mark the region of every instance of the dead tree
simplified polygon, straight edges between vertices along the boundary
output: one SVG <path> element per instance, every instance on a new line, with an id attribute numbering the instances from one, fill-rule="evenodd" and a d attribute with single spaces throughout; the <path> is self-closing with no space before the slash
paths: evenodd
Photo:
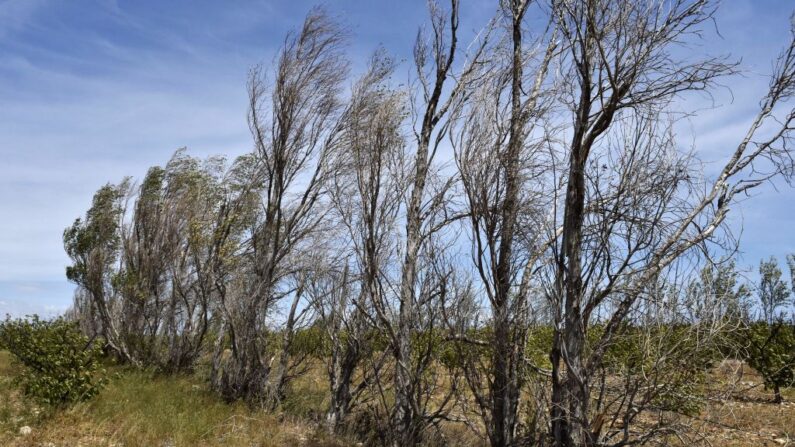
<path id="1" fill-rule="evenodd" d="M 398 263 L 396 226 L 408 180 L 403 125 L 405 118 L 405 93 L 390 88 L 388 81 L 394 70 L 394 62 L 380 50 L 372 58 L 368 69 L 353 88 L 350 102 L 343 115 L 334 188 L 332 198 L 337 216 L 349 242 L 343 250 L 352 252 L 352 269 L 349 274 L 347 259 L 340 290 L 332 293 L 339 298 L 329 312 L 330 323 L 335 326 L 345 325 L 347 346 L 344 352 L 333 352 L 333 359 L 338 363 L 334 368 L 332 387 L 335 388 L 330 416 L 331 422 L 338 426 L 350 407 L 350 382 L 360 359 L 365 325 L 372 330 L 385 330 L 393 344 L 398 342 L 394 327 L 394 317 L 391 313 L 391 294 L 384 284 L 395 281 L 389 278 L 390 269 Z M 374 373 L 380 373 L 382 361 L 370 365 Z M 353 306 L 349 316 L 344 316 L 348 300 Z M 336 341 L 341 334 L 330 334 Z"/>
<path id="2" fill-rule="evenodd" d="M 346 420 L 357 403 L 358 391 L 364 388 L 364 381 L 357 385 L 354 381 L 366 349 L 366 328 L 361 311 L 352 298 L 355 288 L 354 283 L 349 276 L 349 267 L 346 259 L 337 259 L 335 264 L 343 264 L 341 273 L 332 269 L 312 276 L 307 288 L 313 308 L 318 315 L 318 322 L 324 330 L 328 346 L 327 372 L 330 398 L 325 424 L 330 433 L 339 433 L 344 431 Z"/>
<path id="3" fill-rule="evenodd" d="M 613 339 L 638 301 L 650 295 L 650 290 L 667 268 L 716 237 L 736 197 L 776 176 L 793 172 L 788 148 L 795 112 L 785 105 L 795 89 L 795 47 L 790 43 L 781 57 L 759 114 L 716 178 L 704 179 L 704 187 L 696 189 L 698 175 L 692 172 L 693 160 L 678 151 L 661 113 L 675 96 L 709 88 L 719 76 L 731 74 L 735 67 L 721 59 L 681 60 L 672 51 L 711 18 L 715 8 L 709 1 L 660 1 L 652 2 L 553 1 L 552 13 L 565 48 L 561 61 L 565 84 L 571 88 L 562 98 L 571 111 L 570 142 L 563 150 L 567 160 L 565 195 L 561 203 L 562 230 L 553 250 L 556 268 L 549 298 L 554 311 L 555 336 L 550 357 L 552 368 L 551 422 L 554 445 L 571 446 L 601 444 L 600 424 L 593 424 L 591 407 L 593 377 Z M 586 334 L 596 309 L 607 311 L 605 328 L 595 344 L 586 350 Z M 604 160 L 616 161 L 622 176 L 618 183 L 605 184 L 596 173 Z M 629 442 L 628 432 L 615 445 Z M 618 137 L 618 145 L 612 145 L 610 136 Z"/>
<path id="4" fill-rule="evenodd" d="M 672 49 L 698 33 L 701 25 L 712 17 L 714 7 L 707 1 L 662 1 L 652 2 L 553 1 L 551 5 L 549 39 L 535 51 L 535 57 L 520 54 L 524 2 L 505 2 L 513 51 L 503 50 L 489 71 L 505 88 L 494 88 L 489 79 L 468 98 L 453 139 L 469 212 L 475 267 L 492 310 L 495 341 L 476 339 L 466 342 L 491 347 L 491 365 L 469 366 L 469 383 L 482 383 L 484 378 L 475 371 L 493 367 L 490 396 L 472 388 L 493 445 L 508 445 L 514 441 L 522 368 L 552 380 L 548 419 L 552 444 L 570 446 L 593 445 L 604 442 L 603 415 L 594 420 L 592 387 L 606 352 L 641 303 L 660 298 L 655 287 L 696 249 L 709 254 L 709 244 L 732 243 L 719 232 L 730 206 L 737 196 L 776 176 L 793 173 L 789 149 L 794 111 L 785 105 L 792 95 L 795 60 L 791 43 L 781 57 L 760 114 L 717 178 L 703 177 L 694 155 L 678 149 L 666 111 L 675 96 L 710 88 L 718 77 L 733 74 L 736 66 L 721 59 L 683 60 L 675 57 Z M 551 369 L 541 368 L 524 358 L 522 336 L 510 333 L 529 324 L 528 293 L 543 293 L 554 329 L 549 359 Z M 605 323 L 594 343 L 587 343 L 588 329 L 596 318 Z M 534 67 L 536 76 L 522 88 L 522 67 Z M 545 82 L 546 67 L 554 67 L 556 78 Z M 500 71 L 499 61 L 511 60 L 513 69 Z M 518 218 L 524 223 L 523 232 L 512 236 Z M 633 438 L 626 430 L 622 439 L 609 441 L 619 445 Z"/>
<path id="5" fill-rule="evenodd" d="M 552 57 L 556 54 L 556 42 L 547 34 L 530 43 L 524 41 L 525 15 L 531 2 L 518 0 L 503 3 L 500 20 L 506 33 L 499 45 L 491 48 L 492 60 L 481 68 L 479 79 L 458 116 L 453 144 L 465 197 L 465 215 L 472 245 L 472 260 L 490 311 L 491 339 L 467 342 L 490 346 L 490 362 L 485 366 L 478 361 L 466 365 L 468 382 L 478 404 L 491 444 L 497 446 L 513 445 L 515 441 L 520 395 L 526 374 L 524 351 L 526 334 L 530 319 L 526 290 L 516 291 L 516 277 L 521 276 L 527 235 L 540 227 L 531 220 L 543 214 L 542 191 L 529 183 L 544 179 L 543 146 L 545 136 L 543 126 L 550 96 L 550 86 L 546 79 Z"/>
<path id="6" fill-rule="evenodd" d="M 234 309 L 227 308 L 228 317 L 227 323 L 231 356 L 215 385 L 229 399 L 243 398 L 272 407 L 280 402 L 284 386 L 280 368 L 275 369 L 266 355 L 274 350 L 268 344 L 266 320 L 283 298 L 294 295 L 297 289 L 289 287 L 287 280 L 293 270 L 294 254 L 318 226 L 324 214 L 319 205 L 329 173 L 331 150 L 338 131 L 339 95 L 342 81 L 346 78 L 348 65 L 341 52 L 345 34 L 322 10 L 316 9 L 309 13 L 300 32 L 286 40 L 276 63 L 272 91 L 268 97 L 263 75 L 258 69 L 252 72 L 249 82 L 249 124 L 254 140 L 260 173 L 253 181 L 262 185 L 261 215 L 251 233 L 250 253 L 251 283 L 246 285 L 246 297 L 238 300 Z M 269 101 L 270 111 L 264 110 Z"/>
<path id="7" fill-rule="evenodd" d="M 429 184 L 434 177 L 435 161 L 439 146 L 449 130 L 448 116 L 451 109 L 459 106 L 466 85 L 475 73 L 488 39 L 484 34 L 459 72 L 455 71 L 454 62 L 458 53 L 459 0 L 451 0 L 449 11 L 443 12 L 436 3 L 431 2 L 431 33 L 427 36 L 421 32 L 414 47 L 414 61 L 417 75 L 416 92 L 412 92 L 411 113 L 415 120 L 414 139 L 415 148 L 411 157 L 412 174 L 405 205 L 405 240 L 402 247 L 403 259 L 400 268 L 398 307 L 391 345 L 395 365 L 394 384 L 395 404 L 391 415 L 394 445 L 408 446 L 418 444 L 422 432 L 429 422 L 428 414 L 423 414 L 421 400 L 427 393 L 422 390 L 423 362 L 412 364 L 411 338 L 418 332 L 417 323 L 422 321 L 418 312 L 418 302 L 430 303 L 420 295 L 421 284 L 419 271 L 422 254 L 435 233 L 443 229 L 448 220 L 444 212 L 453 181 L 449 179 L 438 183 L 437 187 L 430 188 Z"/>

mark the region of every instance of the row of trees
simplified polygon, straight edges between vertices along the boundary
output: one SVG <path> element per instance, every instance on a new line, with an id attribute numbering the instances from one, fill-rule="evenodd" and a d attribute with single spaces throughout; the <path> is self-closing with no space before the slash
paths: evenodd
<path id="1" fill-rule="evenodd" d="M 413 51 L 414 72 L 407 84 L 394 81 L 397 63 L 382 50 L 375 51 L 364 73 L 352 82 L 344 49 L 348 33 L 319 8 L 311 11 L 299 31 L 288 36 L 271 70 L 256 68 L 249 74 L 249 123 L 255 150 L 229 163 L 219 156 L 200 161 L 180 149 L 164 167 L 152 167 L 138 186 L 128 180 L 99 189 L 88 212 L 63 233 L 66 250 L 73 262 L 66 275 L 78 285 L 74 310 L 86 332 L 102 339 L 112 353 L 129 363 L 175 371 L 189 369 L 209 355 L 212 387 L 225 397 L 276 409 L 289 391 L 290 382 L 311 367 L 312 337 L 322 340 L 330 392 L 329 427 L 341 431 L 356 409 L 371 416 L 384 442 L 404 447 L 444 436 L 443 424 L 461 423 L 495 446 L 535 443 L 560 446 L 625 445 L 673 433 L 681 422 L 664 414 L 684 411 L 708 365 L 692 358 L 708 358 L 737 320 L 717 311 L 727 300 L 702 291 L 712 286 L 692 273 L 735 245 L 724 225 L 730 208 L 756 186 L 794 172 L 789 146 L 795 121 L 795 44 L 787 42 L 746 135 L 727 153 L 720 170 L 707 173 L 696 152 L 684 150 L 675 137 L 672 102 L 695 92 L 706 92 L 738 66 L 720 57 L 693 58 L 683 50 L 713 18 L 716 6 L 709 0 L 608 1 L 604 0 L 501 0 L 494 18 L 466 46 L 459 43 L 459 0 L 431 5 L 429 24 L 419 33 Z M 638 418 L 646 411 L 664 412 L 652 422 Z"/>

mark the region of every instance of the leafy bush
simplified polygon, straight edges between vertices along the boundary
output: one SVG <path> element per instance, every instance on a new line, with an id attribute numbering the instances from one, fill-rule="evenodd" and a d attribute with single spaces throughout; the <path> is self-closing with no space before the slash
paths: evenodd
<path id="1" fill-rule="evenodd" d="M 704 399 L 703 385 L 708 380 L 708 373 L 721 358 L 718 346 L 723 339 L 713 334 L 711 338 L 699 336 L 697 326 L 669 324 L 641 327 L 626 324 L 619 328 L 605 352 L 602 363 L 603 375 L 618 375 L 624 383 L 626 395 L 636 395 L 643 404 L 661 410 L 692 416 L 699 414 L 703 407 Z M 588 333 L 588 343 L 591 348 L 602 338 L 605 329 L 603 325 L 594 325 Z M 642 389 L 642 393 L 635 392 Z"/>
<path id="2" fill-rule="evenodd" d="M 307 356 L 321 359 L 330 354 L 330 341 L 328 336 L 322 327 L 318 325 L 314 325 L 310 327 L 296 331 L 289 348 L 291 355 L 300 357 Z"/>
<path id="3" fill-rule="evenodd" d="M 746 360 L 763 378 L 766 389 L 774 389 L 776 403 L 783 401 L 780 388 L 795 385 L 795 325 L 780 321 L 772 324 L 764 322 L 755 322 L 746 329 L 746 339 L 748 343 Z"/>
<path id="4" fill-rule="evenodd" d="M 97 346 L 89 347 L 89 340 L 79 332 L 75 324 L 59 318 L 51 321 L 42 320 L 35 315 L 27 319 L 6 319 L 0 326 L 0 347 L 8 350 L 25 367 L 18 380 L 26 394 L 48 404 L 59 405 L 71 402 L 86 400 L 97 394 L 103 382 L 97 375 L 100 365 L 101 348 Z"/>

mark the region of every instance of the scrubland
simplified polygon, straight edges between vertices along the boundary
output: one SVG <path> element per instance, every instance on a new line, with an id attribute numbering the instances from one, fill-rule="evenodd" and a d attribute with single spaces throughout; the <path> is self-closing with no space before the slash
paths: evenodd
<path id="1" fill-rule="evenodd" d="M 38 404 L 22 395 L 12 381 L 19 369 L 7 352 L 0 353 L 0 446 L 227 446 L 357 446 L 356 440 L 328 436 L 321 423 L 327 401 L 323 372 L 319 367 L 298 381 L 280 411 L 272 412 L 252 409 L 242 403 L 230 404 L 224 402 L 208 389 L 201 372 L 169 376 L 112 365 L 107 367 L 108 383 L 94 399 L 63 408 L 54 408 Z M 700 445 L 736 447 L 795 445 L 795 387 L 783 390 L 786 401 L 782 404 L 772 404 L 770 392 L 763 389 L 761 378 L 751 369 L 739 361 L 727 360 L 715 369 L 707 386 L 705 407 L 699 415 L 688 419 L 692 437 L 701 439 Z M 451 424 L 445 431 L 463 445 L 478 443 L 478 439 L 464 428 Z M 683 445 L 675 436 L 666 440 L 672 445 Z M 21 427 L 30 427 L 30 434 L 20 434 Z"/>

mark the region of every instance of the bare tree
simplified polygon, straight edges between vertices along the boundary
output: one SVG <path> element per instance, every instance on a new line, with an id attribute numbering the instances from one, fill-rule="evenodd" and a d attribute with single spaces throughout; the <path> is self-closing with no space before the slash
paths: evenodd
<path id="1" fill-rule="evenodd" d="M 475 344 L 482 343 L 492 348 L 489 366 L 476 362 L 466 366 L 468 382 L 478 404 L 492 445 L 513 445 L 515 441 L 520 395 L 526 374 L 524 351 L 527 329 L 530 324 L 527 291 L 530 272 L 525 272 L 520 292 L 516 290 L 517 277 L 522 274 L 522 261 L 527 253 L 529 227 L 541 228 L 531 220 L 543 215 L 544 197 L 542 188 L 533 188 L 529 183 L 543 179 L 545 165 L 542 150 L 546 139 L 543 123 L 550 96 L 546 79 L 552 57 L 556 54 L 556 43 L 552 35 L 543 35 L 530 44 L 524 41 L 525 15 L 532 2 L 526 1 L 502 2 L 501 20 L 506 36 L 498 45 L 490 49 L 494 55 L 490 64 L 484 65 L 478 82 L 457 120 L 456 134 L 452 140 L 466 200 L 465 210 L 472 243 L 472 260 L 490 309 L 493 332 L 489 340 L 468 341 Z"/>
<path id="2" fill-rule="evenodd" d="M 318 322 L 325 331 L 324 335 L 328 341 L 327 372 L 330 396 L 330 400 L 326 418 L 326 426 L 331 433 L 342 433 L 347 418 L 358 401 L 358 395 L 367 385 L 363 379 L 358 385 L 353 383 L 367 348 L 367 331 L 361 311 L 352 298 L 354 282 L 349 275 L 349 268 L 343 259 L 344 266 L 342 272 L 331 270 L 313 275 L 307 287 L 311 302 L 318 315 Z"/>
<path id="3" fill-rule="evenodd" d="M 347 262 L 342 285 L 344 292 L 332 310 L 338 319 L 333 324 L 345 323 L 349 347 L 339 374 L 333 378 L 343 401 L 334 402 L 337 407 L 332 417 L 338 423 L 349 403 L 349 391 L 353 370 L 357 365 L 364 325 L 387 331 L 392 341 L 396 342 L 389 302 L 390 292 L 384 285 L 389 279 L 390 269 L 397 261 L 395 254 L 398 241 L 396 230 L 402 199 L 406 190 L 408 170 L 404 152 L 405 144 L 402 127 L 405 116 L 405 95 L 390 88 L 387 83 L 394 70 L 394 63 L 380 50 L 372 57 L 368 70 L 354 86 L 350 103 L 343 116 L 343 128 L 339 142 L 341 149 L 338 153 L 339 168 L 332 197 L 342 225 L 349 239 L 353 256 L 353 272 L 349 277 Z M 346 303 L 350 299 L 355 309 L 349 319 L 340 321 Z M 381 362 L 371 365 L 374 370 L 381 370 Z M 355 289 L 358 296 L 347 297 Z"/>
<path id="4" fill-rule="evenodd" d="M 699 195 L 687 156 L 678 153 L 669 130 L 660 126 L 659 114 L 676 94 L 708 88 L 717 77 L 732 73 L 735 68 L 719 59 L 689 61 L 676 59 L 670 50 L 712 17 L 715 8 L 709 1 L 612 2 L 559 2 L 553 2 L 553 15 L 566 47 L 562 64 L 572 90 L 566 97 L 572 113 L 571 142 L 566 149 L 568 167 L 560 244 L 555 247 L 556 270 L 554 287 L 548 295 L 555 310 L 555 336 L 552 353 L 552 434 L 556 445 L 592 445 L 602 442 L 590 415 L 592 374 L 601 363 L 606 349 L 638 300 L 649 295 L 649 288 L 664 271 L 693 250 L 714 239 L 736 197 L 776 175 L 791 173 L 792 164 L 787 151 L 795 112 L 788 110 L 770 133 L 760 130 L 763 124 L 777 120 L 773 110 L 790 98 L 795 88 L 793 46 L 791 42 L 781 58 L 760 112 L 716 179 L 705 180 L 704 192 Z M 610 148 L 610 135 L 626 135 L 617 153 L 628 174 L 637 175 L 633 188 L 599 188 L 587 169 L 599 168 L 600 152 Z M 607 325 L 592 349 L 585 350 L 587 329 L 594 310 L 609 305 Z M 656 179 L 639 177 L 648 164 L 634 165 L 631 156 L 635 147 L 655 161 Z M 759 173 L 765 159 L 767 172 Z M 604 229 L 599 233 L 591 233 L 592 227 Z M 625 436 L 617 445 L 631 441 Z"/>
<path id="5" fill-rule="evenodd" d="M 551 435 L 554 445 L 593 445 L 606 440 L 600 437 L 602 425 L 593 423 L 591 387 L 608 349 L 640 303 L 660 299 L 654 285 L 696 249 L 707 251 L 709 242 L 722 243 L 717 233 L 734 198 L 778 174 L 791 174 L 792 162 L 787 153 L 794 113 L 783 105 L 793 91 L 793 46 L 784 51 L 758 118 L 716 179 L 702 178 L 694 155 L 678 151 L 666 110 L 674 96 L 709 88 L 718 77 L 734 73 L 734 66 L 720 59 L 682 60 L 673 56 L 672 48 L 698 33 L 700 25 L 711 19 L 714 7 L 704 1 L 623 2 L 557 1 L 550 3 L 551 32 L 532 58 L 521 48 L 522 16 L 529 6 L 523 2 L 505 2 L 513 50 L 488 69 L 493 78 L 471 96 L 453 138 L 470 216 L 474 264 L 492 311 L 495 341 L 471 340 L 474 345 L 492 346 L 491 395 L 485 396 L 472 386 L 493 446 L 513 443 L 523 369 L 551 379 L 550 413 Z M 554 328 L 549 371 L 523 359 L 524 328 L 531 323 L 531 295 L 543 290 Z M 592 345 L 587 340 L 588 328 L 596 318 L 607 319 L 603 331 Z M 532 87 L 522 88 L 522 68 L 532 63 L 536 69 Z M 545 82 L 544 74 L 550 65 L 561 78 Z M 520 218 L 525 228 L 518 238 L 510 232 Z M 512 53 L 512 70 L 500 71 L 499 61 L 508 60 Z M 469 383 L 483 383 L 481 375 L 470 372 Z M 534 123 L 544 126 L 533 136 Z M 561 120 L 570 111 L 571 124 Z M 615 443 L 632 442 L 628 435 Z"/>
<path id="6" fill-rule="evenodd" d="M 347 74 L 347 64 L 341 52 L 345 34 L 321 9 L 314 9 L 308 15 L 300 32 L 286 39 L 275 69 L 269 116 L 266 112 L 266 83 L 259 69 L 252 72 L 249 82 L 249 123 L 255 144 L 260 173 L 253 181 L 263 185 L 261 216 L 252 231 L 249 257 L 253 284 L 247 284 L 246 297 L 236 301 L 234 309 L 226 308 L 231 358 L 217 376 L 216 385 L 228 399 L 243 398 L 272 406 L 281 401 L 285 378 L 282 358 L 277 369 L 263 356 L 269 351 L 266 320 L 283 298 L 289 296 L 294 298 L 287 319 L 286 334 L 292 331 L 291 322 L 300 286 L 291 288 L 288 279 L 294 270 L 295 253 L 319 225 L 325 213 L 318 207 L 329 173 L 331 153 L 338 130 L 339 90 Z"/>
<path id="7" fill-rule="evenodd" d="M 395 445 L 414 445 L 419 442 L 421 433 L 438 414 L 430 416 L 421 410 L 426 406 L 421 402 L 430 393 L 423 385 L 423 376 L 430 359 L 420 356 L 421 360 L 413 363 L 411 341 L 414 334 L 432 329 L 427 327 L 419 330 L 422 322 L 435 324 L 440 322 L 432 318 L 424 321 L 419 313 L 418 304 L 423 303 L 433 306 L 442 301 L 436 292 L 444 290 L 443 282 L 429 276 L 421 281 L 420 264 L 422 253 L 431 254 L 437 251 L 429 246 L 437 232 L 441 231 L 450 220 L 446 206 L 453 182 L 451 178 L 435 181 L 436 158 L 440 144 L 446 136 L 450 126 L 449 115 L 452 108 L 458 107 L 463 99 L 464 88 L 475 75 L 488 40 L 488 32 L 480 39 L 457 75 L 453 64 L 458 53 L 459 0 L 451 0 L 449 11 L 445 12 L 434 2 L 430 2 L 431 32 L 428 36 L 421 32 L 414 46 L 414 60 L 417 78 L 416 91 L 412 98 L 411 114 L 415 121 L 414 138 L 415 150 L 412 156 L 412 175 L 408 190 L 408 199 L 405 205 L 405 239 L 400 273 L 398 311 L 391 346 L 395 363 L 394 387 L 395 391 L 395 402 L 391 417 L 395 433 L 393 440 Z M 433 301 L 423 295 L 423 286 L 426 293 L 432 292 Z"/>

